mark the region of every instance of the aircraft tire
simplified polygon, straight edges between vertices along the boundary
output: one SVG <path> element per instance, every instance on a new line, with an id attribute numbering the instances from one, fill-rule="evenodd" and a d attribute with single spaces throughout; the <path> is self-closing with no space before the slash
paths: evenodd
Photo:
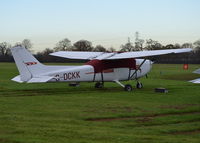
<path id="1" fill-rule="evenodd" d="M 95 88 L 103 88 L 103 84 L 99 82 L 98 81 L 95 85 Z"/>
<path id="2" fill-rule="evenodd" d="M 142 89 L 143 88 L 143 84 L 139 82 L 136 84 L 136 88 L 138 89 Z"/>
<path id="3" fill-rule="evenodd" d="M 125 85 L 124 90 L 129 92 L 132 91 L 133 88 L 132 87 L 130 84 L 126 84 L 128 85 Z"/>

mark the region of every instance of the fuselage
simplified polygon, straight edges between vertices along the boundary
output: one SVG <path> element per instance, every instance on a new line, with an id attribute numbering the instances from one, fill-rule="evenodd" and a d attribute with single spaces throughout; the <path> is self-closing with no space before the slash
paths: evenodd
<path id="1" fill-rule="evenodd" d="M 121 61 L 121 66 L 120 63 L 115 64 L 114 62 L 115 66 L 107 64 L 104 63 L 104 67 L 100 70 L 96 68 L 101 65 L 97 65 L 97 67 L 95 67 L 95 65 L 89 64 L 91 63 L 85 65 L 79 66 L 74 66 L 70 68 L 65 68 L 58 70 L 56 70 L 41 74 L 42 75 L 47 76 L 51 76 L 56 77 L 52 79 L 48 82 L 89 82 L 108 81 L 114 81 L 116 80 L 121 81 L 137 79 L 141 77 L 146 75 L 151 69 L 153 63 L 149 60 L 144 61 L 144 59 L 134 59 L 133 61 L 132 59 L 133 65 L 131 66 L 123 66 L 123 61 Z"/>

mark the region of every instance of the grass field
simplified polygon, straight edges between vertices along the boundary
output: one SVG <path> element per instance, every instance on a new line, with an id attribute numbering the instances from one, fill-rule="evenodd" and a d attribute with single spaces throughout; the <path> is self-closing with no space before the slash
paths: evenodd
<path id="1" fill-rule="evenodd" d="M 189 70 L 183 70 L 181 65 L 161 65 L 155 64 L 147 79 L 145 78 L 141 79 L 144 89 L 136 89 L 132 92 L 126 92 L 118 85 L 114 83 L 105 83 L 105 88 L 101 89 L 94 89 L 94 83 L 81 83 L 80 87 L 70 87 L 65 83 L 29 84 L 21 84 L 13 82 L 10 79 L 18 74 L 17 70 L 14 63 L 0 63 L 0 143 L 113 143 L 155 143 L 159 142 L 164 143 L 200 143 L 200 85 L 187 82 L 187 80 L 198 78 L 200 76 L 192 73 L 192 71 L 200 67 L 199 65 L 190 65 Z M 155 87 L 164 87 L 168 89 L 169 93 L 163 94 L 154 92 Z M 133 85 L 136 81 L 128 81 Z"/>

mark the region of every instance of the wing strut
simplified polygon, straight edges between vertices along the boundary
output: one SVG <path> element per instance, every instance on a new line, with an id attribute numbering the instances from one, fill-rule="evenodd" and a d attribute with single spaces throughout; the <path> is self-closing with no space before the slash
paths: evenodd
<path id="1" fill-rule="evenodd" d="M 101 73 L 102 84 L 104 85 L 104 82 L 103 71 Z"/>
<path id="2" fill-rule="evenodd" d="M 138 66 L 135 71 L 129 78 L 129 80 L 133 78 L 134 75 L 136 75 L 136 78 L 134 79 L 137 79 L 137 72 L 145 62 L 147 59 L 144 59 L 140 65 L 139 64 L 139 68 Z"/>
<path id="3" fill-rule="evenodd" d="M 101 71 L 101 82 L 97 82 L 95 85 L 95 88 L 102 88 L 104 85 L 104 80 L 103 71 Z M 96 74 L 97 73 L 94 73 L 93 82 L 95 82 Z"/>

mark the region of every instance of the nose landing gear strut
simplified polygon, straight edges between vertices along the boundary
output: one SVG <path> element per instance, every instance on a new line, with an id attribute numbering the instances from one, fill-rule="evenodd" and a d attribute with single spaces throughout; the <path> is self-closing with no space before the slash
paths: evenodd
<path id="1" fill-rule="evenodd" d="M 133 90 L 132 86 L 129 84 L 123 85 L 125 84 L 123 84 L 117 80 L 114 80 L 114 82 L 115 82 L 124 88 L 125 91 L 129 91 L 129 92 Z"/>

